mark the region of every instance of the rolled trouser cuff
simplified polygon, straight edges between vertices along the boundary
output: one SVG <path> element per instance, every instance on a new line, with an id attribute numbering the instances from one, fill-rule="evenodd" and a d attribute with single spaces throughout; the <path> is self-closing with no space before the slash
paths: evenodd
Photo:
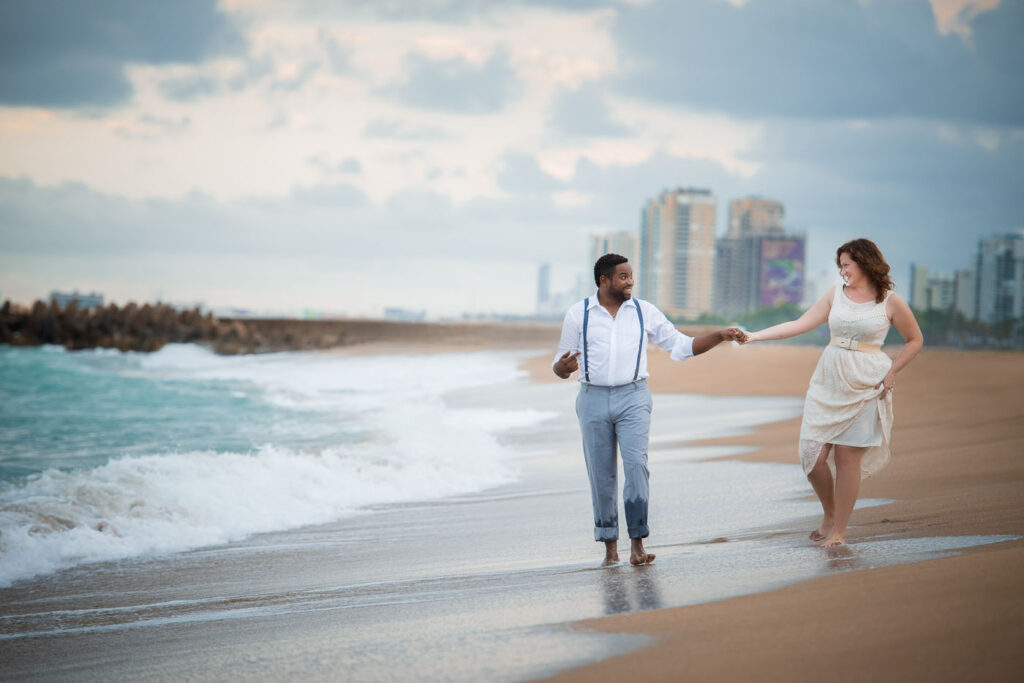
<path id="1" fill-rule="evenodd" d="M 616 524 L 613 526 L 594 526 L 594 539 L 598 542 L 606 542 L 618 540 L 619 532 L 618 525 Z"/>
<path id="2" fill-rule="evenodd" d="M 628 529 L 629 536 L 631 539 L 646 538 L 649 536 L 649 527 L 646 525 L 637 527 L 634 528 L 632 527 Z"/>

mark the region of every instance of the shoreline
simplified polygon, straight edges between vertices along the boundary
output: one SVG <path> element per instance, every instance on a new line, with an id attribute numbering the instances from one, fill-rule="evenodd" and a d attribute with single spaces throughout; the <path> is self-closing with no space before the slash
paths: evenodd
<path id="1" fill-rule="evenodd" d="M 962 550 L 956 556 L 822 577 L 775 590 L 715 602 L 590 620 L 573 625 L 586 630 L 647 635 L 657 639 L 651 646 L 551 677 L 558 681 L 609 680 L 641 674 L 646 680 L 917 680 L 1014 679 L 1024 664 L 1018 645 L 1024 636 L 1024 539 Z M 860 498 L 888 498 L 888 504 L 855 510 L 849 530 L 852 553 L 860 540 L 999 534 L 1024 535 L 1024 353 L 925 350 L 897 377 L 893 462 L 875 477 L 862 482 Z M 661 351 L 651 354 L 652 392 L 680 391 L 727 396 L 741 389 L 754 395 L 802 395 L 821 351 L 815 347 L 760 346 L 720 349 L 686 363 L 671 363 Z M 795 450 L 800 426 L 799 418 L 762 426 L 746 435 L 689 442 L 689 446 L 738 445 L 756 449 L 721 459 L 796 464 Z M 550 358 L 529 361 L 531 376 L 542 382 Z M 838 605 L 834 619 L 822 606 Z"/>

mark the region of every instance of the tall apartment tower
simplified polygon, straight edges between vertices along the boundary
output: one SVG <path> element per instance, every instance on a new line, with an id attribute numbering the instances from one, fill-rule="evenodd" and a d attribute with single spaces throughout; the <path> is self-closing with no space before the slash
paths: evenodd
<path id="1" fill-rule="evenodd" d="M 974 270 L 970 268 L 956 270 L 954 276 L 954 301 L 953 308 L 968 320 L 973 320 L 977 318 L 976 307 L 977 303 L 975 294 L 976 284 L 976 279 Z"/>
<path id="2" fill-rule="evenodd" d="M 663 192 L 646 203 L 641 212 L 638 296 L 652 302 L 669 315 L 692 318 L 711 310 L 717 200 L 710 190 L 693 188 L 678 188 Z"/>
<path id="3" fill-rule="evenodd" d="M 990 325 L 1009 318 L 1020 318 L 1024 313 L 1024 231 L 980 239 L 975 271 L 976 279 L 975 297 L 976 303 L 975 311 L 978 319 Z"/>
<path id="4" fill-rule="evenodd" d="M 910 264 L 910 299 L 908 303 L 914 309 L 920 311 L 928 310 L 928 286 L 930 275 L 929 269 L 913 263 Z"/>
<path id="5" fill-rule="evenodd" d="M 550 264 L 546 263 L 542 263 L 538 268 L 537 293 L 537 312 L 543 312 L 548 308 L 551 300 L 550 281 Z"/>
<path id="6" fill-rule="evenodd" d="M 636 233 L 621 231 L 623 232 L 595 234 L 591 235 L 590 250 L 590 259 L 586 272 L 588 279 L 592 280 L 593 266 L 602 255 L 610 253 L 615 253 L 626 257 L 633 268 L 635 282 L 638 275 L 639 241 Z"/>
<path id="7" fill-rule="evenodd" d="M 784 226 L 784 205 L 778 201 L 757 196 L 732 200 L 729 205 L 728 229 L 725 236 L 716 242 L 715 267 L 714 313 L 729 316 L 784 303 L 800 303 L 804 293 L 805 237 L 798 235 L 787 235 Z"/>
<path id="8" fill-rule="evenodd" d="M 753 235 L 784 234 L 784 207 L 782 203 L 775 200 L 758 197 L 749 197 L 732 200 L 729 205 L 729 219 L 726 238 L 736 238 Z"/>

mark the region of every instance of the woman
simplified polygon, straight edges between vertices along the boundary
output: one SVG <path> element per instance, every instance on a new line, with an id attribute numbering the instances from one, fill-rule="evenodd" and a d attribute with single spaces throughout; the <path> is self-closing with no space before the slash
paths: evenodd
<path id="1" fill-rule="evenodd" d="M 823 507 L 824 519 L 810 537 L 824 548 L 844 544 L 847 524 L 858 495 L 860 481 L 882 469 L 889 461 L 895 375 L 909 363 L 923 346 L 923 336 L 907 302 L 893 291 L 889 267 L 877 246 L 868 239 L 855 239 L 838 248 L 836 259 L 845 286 L 832 288 L 798 319 L 748 334 L 744 343 L 788 338 L 807 332 L 828 321 L 831 339 L 818 362 L 806 396 L 800 438 L 800 459 L 806 474 Z M 880 350 L 892 323 L 906 342 L 894 361 Z"/>

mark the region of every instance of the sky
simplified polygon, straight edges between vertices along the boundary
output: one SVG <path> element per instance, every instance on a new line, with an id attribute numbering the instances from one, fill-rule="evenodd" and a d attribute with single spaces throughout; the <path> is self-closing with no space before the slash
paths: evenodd
<path id="1" fill-rule="evenodd" d="M 550 263 L 554 290 L 568 290 L 588 267 L 590 233 L 637 230 L 643 202 L 674 186 L 708 188 L 717 196 L 719 233 L 724 233 L 729 200 L 757 194 L 784 202 L 788 229 L 807 234 L 808 273 L 833 278 L 834 248 L 855 236 L 876 240 L 891 264 L 898 291 L 908 296 L 910 262 L 948 273 L 971 264 L 980 237 L 1024 229 L 1024 3 L 1019 0 L 523 0 L 354 0 L 343 2 L 240 0 L 170 2 L 37 0 L 0 3 L 0 297 L 26 303 L 58 290 L 98 291 L 114 302 L 158 300 L 294 314 L 312 310 L 338 315 L 380 316 L 388 306 L 426 311 L 432 319 L 470 313 L 530 314 L 535 308 L 538 265 Z"/>

